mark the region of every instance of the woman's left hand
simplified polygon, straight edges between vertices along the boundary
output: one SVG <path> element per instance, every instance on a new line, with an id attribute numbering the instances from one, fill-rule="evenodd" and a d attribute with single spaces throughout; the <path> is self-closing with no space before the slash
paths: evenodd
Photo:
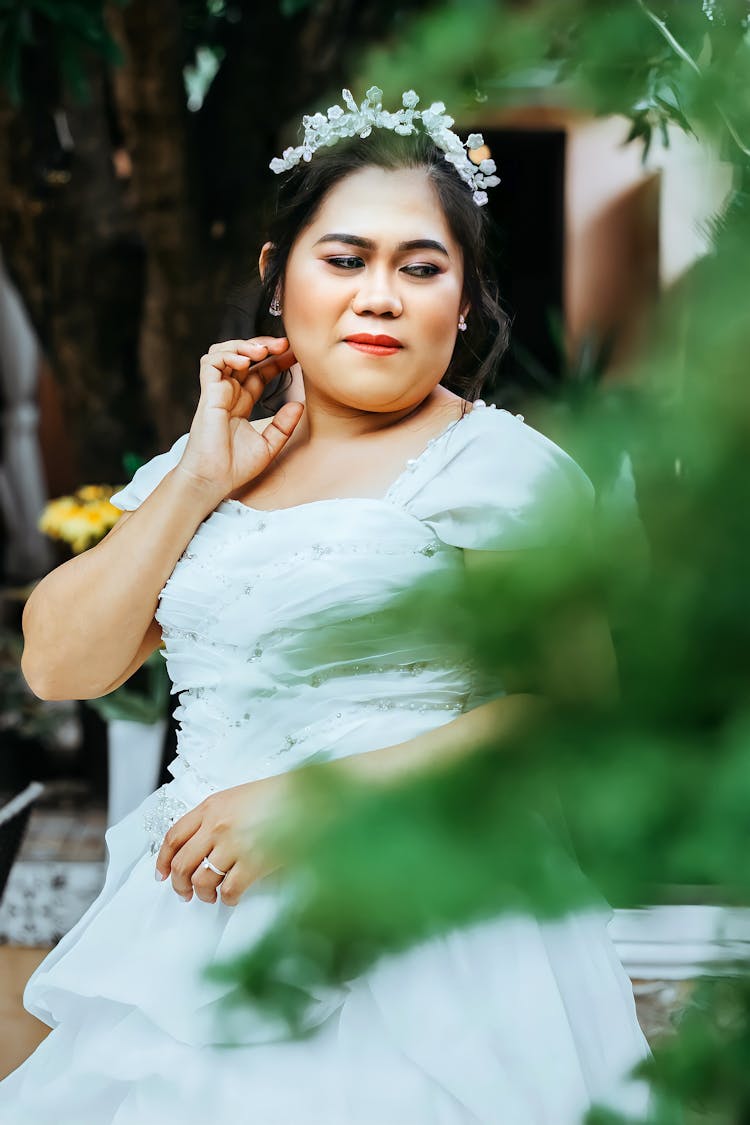
<path id="1" fill-rule="evenodd" d="M 243 893 L 257 880 L 269 874 L 278 867 L 264 851 L 262 846 L 263 828 L 280 814 L 288 784 L 287 776 L 283 774 L 236 786 L 211 795 L 175 822 L 166 834 L 156 861 L 156 877 L 163 880 L 170 876 L 174 890 L 187 902 L 195 895 L 204 902 L 215 903 L 220 889 L 222 903 L 235 906 Z M 206 857 L 227 876 L 221 876 L 201 864 Z"/>

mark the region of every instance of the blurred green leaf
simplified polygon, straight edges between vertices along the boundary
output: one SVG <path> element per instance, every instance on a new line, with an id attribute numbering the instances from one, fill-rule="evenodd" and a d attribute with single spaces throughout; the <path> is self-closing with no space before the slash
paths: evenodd
<path id="1" fill-rule="evenodd" d="M 750 905 L 750 659 L 750 474 L 746 468 L 750 438 L 750 320 L 746 314 L 750 229 L 750 65 L 747 5 L 706 5 L 665 0 L 653 8 L 636 0 L 604 5 L 587 0 L 494 3 L 472 0 L 439 5 L 403 21 L 398 37 L 369 53 L 361 84 L 377 83 L 391 100 L 413 85 L 425 101 L 439 97 L 467 124 L 523 101 L 562 102 L 587 114 L 621 114 L 630 120 L 629 140 L 647 148 L 672 127 L 716 143 L 736 171 L 729 205 L 711 222 L 712 251 L 659 303 L 647 345 L 617 385 L 598 378 L 606 362 L 606 341 L 592 339 L 574 360 L 560 398 L 536 422 L 583 465 L 597 486 L 598 504 L 588 538 L 558 510 L 547 513 L 555 547 L 459 577 L 419 585 L 376 618 L 355 621 L 352 634 L 320 630 L 316 659 L 333 659 L 340 644 L 377 648 L 377 629 L 398 627 L 450 660 L 467 659 L 490 696 L 508 682 L 527 683 L 550 704 L 535 726 L 502 735 L 460 763 L 379 788 L 346 784 L 321 762 L 298 771 L 295 805 L 272 841 L 284 863 L 284 911 L 265 938 L 236 962 L 212 971 L 237 985 L 237 997 L 261 1006 L 303 1034 L 311 995 L 364 971 L 377 957 L 451 928 L 519 909 L 547 918 L 596 905 L 635 906 L 658 902 L 681 885 L 713 902 Z M 750 976 L 746 963 L 700 989 L 672 1038 L 642 1068 L 656 1094 L 650 1125 L 741 1122 L 750 1115 Z M 585 641 L 593 607 L 605 607 L 613 623 L 622 689 L 617 699 L 597 699 L 585 690 L 597 677 L 596 657 Z M 595 1110 L 589 1122 L 619 1122 L 617 1115 Z"/>
<path id="2" fill-rule="evenodd" d="M 169 680 L 161 651 L 157 649 L 147 659 L 139 670 L 125 683 L 107 695 L 94 699 L 87 699 L 86 703 L 105 720 L 119 719 L 148 724 L 156 723 L 166 717 L 169 694 Z M 138 690 L 138 685 L 142 685 L 142 690 Z"/>

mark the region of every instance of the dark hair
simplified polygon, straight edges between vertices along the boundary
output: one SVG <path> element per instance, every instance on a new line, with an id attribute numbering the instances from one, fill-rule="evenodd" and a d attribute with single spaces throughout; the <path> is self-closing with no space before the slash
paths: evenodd
<path id="1" fill-rule="evenodd" d="M 451 360 L 440 382 L 471 401 L 478 397 L 484 384 L 490 379 L 508 345 L 509 318 L 500 305 L 494 281 L 490 279 L 486 253 L 487 219 L 485 209 L 474 204 L 472 193 L 432 140 L 424 133 L 403 137 L 382 129 L 364 140 L 356 138 L 317 151 L 309 163 L 302 162 L 291 171 L 282 174 L 275 211 L 267 227 L 268 238 L 273 245 L 262 286 L 255 324 L 256 334 L 277 334 L 279 322 L 270 316 L 268 309 L 278 286 L 282 283 L 290 251 L 298 236 L 314 219 L 328 192 L 347 175 L 370 166 L 394 171 L 405 168 L 424 168 L 435 188 L 453 236 L 463 250 L 464 298 L 471 306 L 466 331 L 459 333 Z"/>

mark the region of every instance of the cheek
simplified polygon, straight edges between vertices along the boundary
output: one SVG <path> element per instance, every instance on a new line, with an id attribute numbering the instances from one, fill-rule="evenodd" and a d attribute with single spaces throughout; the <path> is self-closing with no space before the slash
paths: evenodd
<path id="1" fill-rule="evenodd" d="M 429 299 L 425 299 L 417 311 L 417 317 L 420 328 L 420 336 L 427 342 L 432 341 L 435 345 L 452 347 L 457 327 L 461 293 L 455 285 L 449 285 L 442 292 L 429 295 Z"/>
<path id="2" fill-rule="evenodd" d="M 313 265 L 296 270 L 287 280 L 285 287 L 284 309 L 286 327 L 291 331 L 295 330 L 322 335 L 330 332 L 332 324 L 340 314 L 342 303 L 341 286 L 331 285 L 329 278 Z"/>

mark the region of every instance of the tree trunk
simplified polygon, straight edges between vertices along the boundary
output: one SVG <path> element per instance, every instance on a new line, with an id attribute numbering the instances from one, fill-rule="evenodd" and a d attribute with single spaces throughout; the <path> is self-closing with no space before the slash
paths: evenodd
<path id="1" fill-rule="evenodd" d="M 267 164 L 282 145 L 284 126 L 308 109 L 323 107 L 353 69 L 356 45 L 387 32 L 395 12 L 421 6 L 419 1 L 323 0 L 287 18 L 276 3 L 241 6 L 241 18 L 194 27 L 196 6 L 186 0 L 132 0 L 107 8 L 108 25 L 122 52 L 124 62 L 109 73 L 99 59 L 89 61 L 90 97 L 83 105 L 58 88 L 55 42 L 40 38 L 28 55 L 34 66 L 28 101 L 20 111 L 0 102 L 0 246 L 63 388 L 66 411 L 84 479 L 122 480 L 121 454 L 129 450 L 147 455 L 164 448 L 188 428 L 197 398 L 199 357 L 222 333 L 248 335 L 252 332 L 253 281 L 264 236 L 262 215 L 277 186 Z M 182 72 L 196 44 L 211 41 L 224 48 L 225 58 L 199 114 L 187 110 Z M 53 112 L 62 108 L 72 133 L 73 152 L 64 153 L 53 125 Z M 113 170 L 113 153 L 132 163 L 132 179 Z"/>
<path id="2" fill-rule="evenodd" d="M 123 53 L 124 63 L 113 74 L 115 99 L 127 149 L 132 159 L 135 202 L 146 253 L 145 295 L 139 342 L 139 356 L 160 447 L 164 447 L 188 428 L 197 399 L 199 358 L 211 343 L 222 288 L 215 256 L 199 220 L 187 152 L 188 116 L 182 74 L 184 64 L 179 4 L 171 0 L 155 5 L 148 0 L 134 0 L 125 7 L 113 6 L 110 12 L 110 28 Z"/>
<path id="3" fill-rule="evenodd" d="M 141 393 L 132 343 L 140 319 L 142 252 L 127 195 L 113 173 L 105 100 L 105 75 L 98 62 L 90 65 L 90 98 L 85 106 L 63 98 L 53 106 L 44 96 L 19 110 L 0 99 L 0 242 L 9 273 L 13 277 L 63 390 L 65 413 L 84 479 L 94 475 L 114 481 L 122 480 L 121 454 L 144 429 Z M 73 147 L 67 154 L 59 145 L 51 110 L 57 110 L 62 129 L 69 129 Z"/>

